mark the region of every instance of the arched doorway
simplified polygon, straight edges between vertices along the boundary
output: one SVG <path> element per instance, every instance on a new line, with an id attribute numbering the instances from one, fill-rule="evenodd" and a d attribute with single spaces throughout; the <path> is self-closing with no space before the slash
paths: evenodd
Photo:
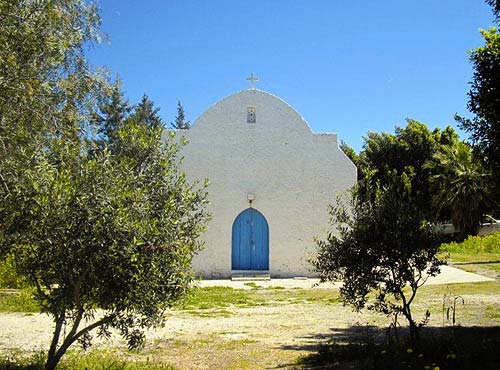
<path id="1" fill-rule="evenodd" d="M 248 208 L 239 214 L 233 223 L 232 230 L 232 270 L 269 270 L 269 229 L 268 224 L 264 216 L 258 211 L 252 208 Z"/>

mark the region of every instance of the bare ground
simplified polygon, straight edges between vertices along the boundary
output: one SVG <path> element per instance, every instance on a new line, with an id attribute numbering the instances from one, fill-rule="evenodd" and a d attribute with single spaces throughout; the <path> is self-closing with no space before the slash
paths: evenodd
<path id="1" fill-rule="evenodd" d="M 298 356 L 314 351 L 319 343 L 332 335 L 336 329 L 342 330 L 360 324 L 380 322 L 380 317 L 368 313 L 358 314 L 339 304 L 289 303 L 276 303 L 275 305 L 244 308 L 230 308 L 222 310 L 204 310 L 203 316 L 182 311 L 171 311 L 164 327 L 149 331 L 147 335 L 148 341 L 145 350 L 140 353 L 126 353 L 126 346 L 116 335 L 110 340 L 98 343 L 96 347 L 100 348 L 117 349 L 125 355 L 134 357 L 147 358 L 154 361 L 165 361 L 184 369 L 200 369 L 273 368 L 293 363 Z M 0 350 L 5 353 L 13 350 L 34 351 L 47 349 L 52 327 L 52 323 L 46 315 L 27 315 L 11 313 L 0 315 Z"/>
<path id="2" fill-rule="evenodd" d="M 366 327 L 373 326 L 385 329 L 389 324 L 391 319 L 366 311 L 357 313 L 337 302 L 291 299 L 282 301 L 267 301 L 263 304 L 250 307 L 231 306 L 212 309 L 173 310 L 168 313 L 165 327 L 148 331 L 146 348 L 140 352 L 128 352 L 125 344 L 117 335 L 106 341 L 97 341 L 94 348 L 115 353 L 129 358 L 170 363 L 181 369 L 267 369 L 292 368 L 298 357 L 316 351 L 319 344 L 333 338 L 340 340 L 357 335 L 368 335 Z M 6 353 L 14 351 L 38 351 L 47 349 L 52 330 L 52 321 L 45 315 L 35 314 L 1 313 L 0 318 L 0 352 Z M 497 294 L 497 281 L 489 285 L 489 292 L 481 288 L 477 291 L 473 289 L 469 295 L 466 290 L 459 290 L 466 304 L 457 306 L 457 323 L 466 326 L 500 326 L 500 317 L 497 313 L 500 305 L 500 290 Z M 443 291 L 453 293 L 453 287 L 433 285 L 421 292 L 419 300 L 414 303 L 414 316 L 419 320 L 428 308 L 431 312 L 429 326 L 441 327 L 450 323 L 443 315 Z M 322 289 L 326 295 L 338 296 L 337 288 L 331 286 Z M 292 286 L 280 291 L 286 296 L 295 294 Z"/>

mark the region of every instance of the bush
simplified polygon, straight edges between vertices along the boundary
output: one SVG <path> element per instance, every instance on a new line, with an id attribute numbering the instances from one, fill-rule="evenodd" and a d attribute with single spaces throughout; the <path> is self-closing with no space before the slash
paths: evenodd
<path id="1" fill-rule="evenodd" d="M 4 259 L 0 261 L 0 289 L 21 289 L 27 287 L 28 285 L 25 278 L 17 274 L 15 270 L 14 260 L 12 256 L 10 255 Z"/>
<path id="2" fill-rule="evenodd" d="M 19 291 L 6 291 L 0 292 L 0 312 L 16 312 L 33 313 L 40 312 L 40 307 L 37 303 L 33 297 L 34 293 L 33 289 L 23 289 Z"/>
<path id="3" fill-rule="evenodd" d="M 495 234 L 480 236 L 471 236 L 462 242 L 459 243 L 455 242 L 446 243 L 441 245 L 440 249 L 442 252 L 455 253 L 465 253 L 469 254 L 488 253 L 500 253 L 500 233 L 495 233 Z"/>

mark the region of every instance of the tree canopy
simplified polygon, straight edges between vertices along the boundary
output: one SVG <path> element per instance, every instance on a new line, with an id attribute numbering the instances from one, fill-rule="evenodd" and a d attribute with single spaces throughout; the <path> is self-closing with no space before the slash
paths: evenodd
<path id="1" fill-rule="evenodd" d="M 490 173 L 484 169 L 481 161 L 474 158 L 470 146 L 464 142 L 459 142 L 455 145 L 442 147 L 433 156 L 426 166 L 431 172 L 430 183 L 434 206 L 438 212 L 443 208 L 448 208 L 451 213 L 451 221 L 463 239 L 469 235 L 478 235 L 481 220 L 485 212 L 490 208 L 492 183 Z"/>
<path id="2" fill-rule="evenodd" d="M 91 344 L 93 332 L 106 337 L 112 327 L 123 335 L 131 348 L 142 345 L 144 328 L 161 323 L 163 310 L 185 295 L 192 277 L 191 258 L 203 246 L 198 238 L 207 221 L 205 184 L 190 184 L 179 167 L 178 148 L 171 136 L 162 141 L 163 125 L 152 102 L 145 96 L 136 106 L 130 106 L 124 97 L 118 82 L 110 86 L 107 76 L 91 69 L 84 57 L 83 47 L 98 39 L 100 21 L 95 7 L 78 0 L 7 1 L 0 2 L 0 150 L 0 258 L 10 258 L 18 273 L 26 277 L 35 290 L 35 298 L 42 310 L 54 320 L 55 328 L 48 352 L 46 370 L 54 369 L 66 350 L 77 340 L 86 347 Z"/>
<path id="3" fill-rule="evenodd" d="M 491 169 L 496 180 L 496 192 L 497 204 L 500 196 L 500 154 L 500 33 L 497 28 L 480 31 L 485 41 L 485 45 L 472 50 L 470 56 L 474 71 L 469 94 L 468 108 L 475 116 L 471 119 L 456 117 L 462 128 L 470 134 L 470 138 L 476 151 L 484 160 L 486 165 Z M 496 23 L 500 22 L 500 2 L 496 0 L 488 0 L 487 3 L 491 5 L 496 18 Z"/>
<path id="4" fill-rule="evenodd" d="M 177 102 L 177 114 L 175 118 L 174 122 L 171 123 L 171 127 L 178 130 L 183 129 L 189 129 L 191 126 L 189 121 L 186 121 L 184 109 L 179 99 Z"/>
<path id="5" fill-rule="evenodd" d="M 369 132 L 362 150 L 357 158 L 359 175 L 358 196 L 367 199 L 374 194 L 371 189 L 379 184 L 383 185 L 391 182 L 394 171 L 400 174 L 405 174 L 410 179 L 413 202 L 423 213 L 423 217 L 429 221 L 451 220 L 459 232 L 455 235 L 458 239 L 477 234 L 483 214 L 491 210 L 493 184 L 490 171 L 483 165 L 483 161 L 471 152 L 470 146 L 460 141 L 456 132 L 449 126 L 443 130 L 437 129 L 430 131 L 426 125 L 415 120 L 408 118 L 406 127 L 396 127 L 394 134 Z"/>
<path id="6" fill-rule="evenodd" d="M 348 145 L 345 141 L 342 140 L 340 146 L 340 148 L 355 165 L 358 166 L 359 162 L 359 157 L 356 153 L 354 149 Z"/>
<path id="7" fill-rule="evenodd" d="M 380 180 L 375 181 L 376 185 L 364 190 L 371 193 L 360 196 L 359 187 L 354 190 L 347 202 L 341 198 L 330 207 L 333 230 L 328 233 L 326 239 L 318 241 L 318 254 L 311 262 L 323 281 L 343 281 L 340 291 L 342 300 L 359 310 L 368 304 L 368 308 L 386 314 L 402 315 L 407 319 L 413 336 L 418 338 L 418 325 L 411 311 L 411 304 L 414 300 L 418 289 L 424 284 L 428 277 L 436 275 L 442 262 L 437 257 L 439 242 L 432 226 L 425 222 L 424 213 L 417 203 L 411 188 L 411 177 L 393 170 L 387 173 L 384 183 Z M 375 291 L 375 300 L 369 302 L 369 293 Z"/>
<path id="8" fill-rule="evenodd" d="M 497 21 L 500 21 L 500 0 L 486 0 L 487 3 L 491 6 L 492 6 L 493 10 L 495 16 Z"/>
<path id="9" fill-rule="evenodd" d="M 183 173 L 178 169 L 177 148 L 171 141 L 166 147 L 160 139 L 161 130 L 149 130 L 141 123 L 129 122 L 118 133 L 118 155 L 113 155 L 107 150 L 89 155 L 87 148 L 60 139 L 37 155 L 36 165 L 26 172 L 26 182 L 12 191 L 17 212 L 10 215 L 11 227 L 4 235 L 3 252 L 15 256 L 17 270 L 27 277 L 36 288 L 36 299 L 42 310 L 52 316 L 56 326 L 48 356 L 47 369 L 52 369 L 70 345 L 77 340 L 87 347 L 92 340 L 91 329 L 98 329 L 98 335 L 109 336 L 109 328 L 116 328 L 125 337 L 132 348 L 142 344 L 143 334 L 141 329 L 162 322 L 162 311 L 184 295 L 192 278 L 191 259 L 201 247 L 198 237 L 203 230 L 206 214 L 204 209 L 205 193 L 188 184 Z"/>
<path id="10" fill-rule="evenodd" d="M 442 146 L 453 146 L 458 140 L 458 135 L 450 126 L 443 130 L 436 129 L 431 132 L 426 125 L 413 119 L 407 119 L 407 127 L 395 127 L 395 134 L 369 132 L 365 139 L 363 148 L 359 155 L 358 166 L 361 182 L 359 191 L 359 196 L 374 194 L 369 189 L 379 183 L 383 185 L 392 181 L 392 172 L 395 171 L 400 174 L 406 173 L 410 178 L 414 201 L 425 214 L 428 220 L 437 216 L 432 204 L 432 196 L 429 191 L 430 170 L 424 166 Z"/>

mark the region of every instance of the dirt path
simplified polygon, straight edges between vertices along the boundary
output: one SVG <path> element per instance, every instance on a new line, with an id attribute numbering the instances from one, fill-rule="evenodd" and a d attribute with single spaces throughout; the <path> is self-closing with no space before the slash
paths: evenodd
<path id="1" fill-rule="evenodd" d="M 435 277 L 430 277 L 426 283 L 428 285 L 438 285 L 458 283 L 468 283 L 477 282 L 496 281 L 493 278 L 465 271 L 460 269 L 445 265 L 440 267 L 441 273 Z M 269 280 L 252 281 L 253 284 L 265 288 L 277 286 L 289 289 L 297 288 L 308 289 L 337 289 L 341 283 L 320 283 L 319 278 L 292 278 L 276 279 L 274 278 Z M 247 281 L 233 281 L 229 279 L 200 280 L 197 285 L 201 287 L 218 286 L 225 286 L 237 289 L 253 289 L 249 286 Z"/>

